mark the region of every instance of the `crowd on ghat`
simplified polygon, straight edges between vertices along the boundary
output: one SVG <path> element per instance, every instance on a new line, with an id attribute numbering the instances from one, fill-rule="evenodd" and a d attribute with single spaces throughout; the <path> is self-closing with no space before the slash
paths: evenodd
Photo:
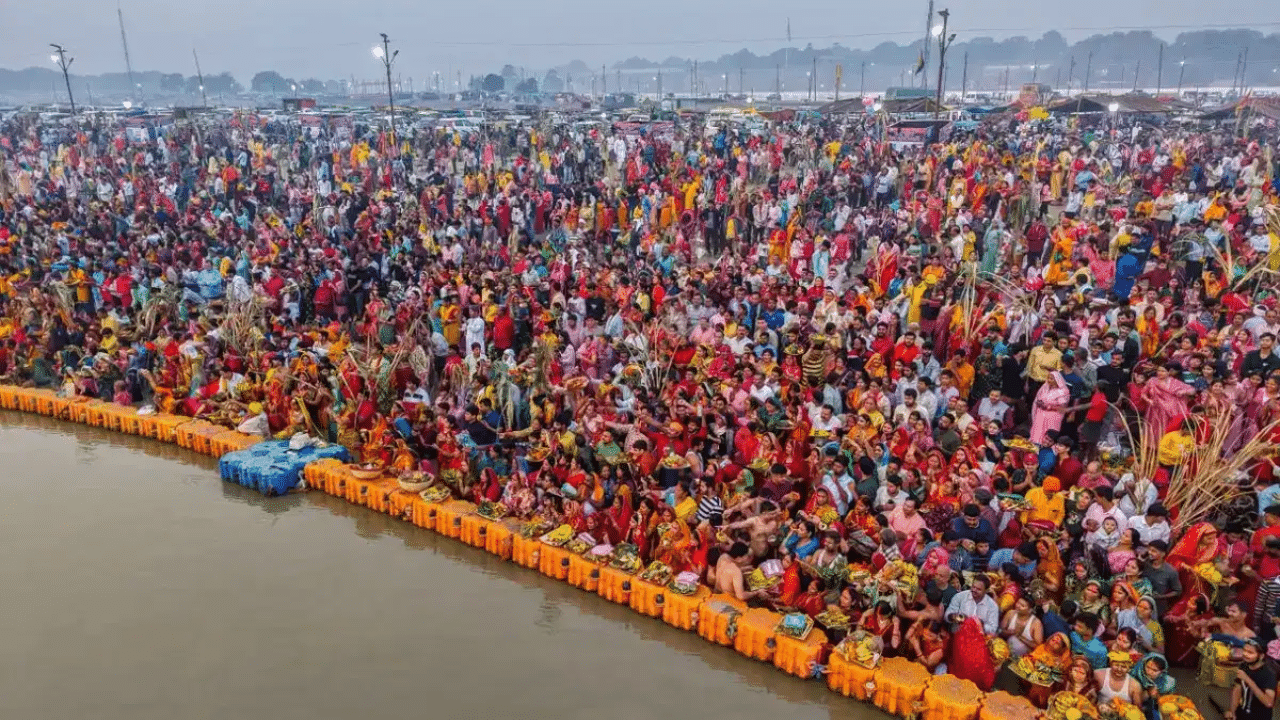
<path id="1" fill-rule="evenodd" d="M 425 131 L 396 139 L 360 125 L 344 138 L 255 123 L 249 117 L 177 127 L 140 144 L 112 125 L 50 126 L 18 119 L 0 129 L 6 167 L 0 178 L 0 372 L 5 382 L 61 389 L 287 439 L 301 433 L 347 446 L 363 463 L 430 474 L 460 497 L 502 505 L 510 515 L 564 524 L 596 543 L 623 546 L 748 604 L 808 613 L 837 641 L 848 635 L 872 639 L 879 655 L 900 656 L 989 685 L 997 667 L 984 634 L 1005 639 L 1012 669 L 1038 704 L 1062 688 L 1105 702 L 1117 696 L 1158 714 L 1152 699 L 1173 689 L 1172 666 L 1196 666 L 1208 639 L 1228 646 L 1242 669 L 1232 708 L 1237 718 L 1269 718 L 1277 678 L 1262 656 L 1280 656 L 1280 475 L 1265 452 L 1247 466 L 1252 511 L 1187 526 L 1163 499 L 1209 421 L 1232 428 L 1222 453 L 1236 453 L 1280 416 L 1279 241 L 1266 215 L 1279 190 L 1272 129 L 1242 139 L 1236 128 L 1098 127 L 1073 119 L 996 121 L 942 143 L 903 148 L 882 143 L 875 122 L 789 121 L 758 134 L 682 121 L 654 132 L 575 126 L 506 128 L 482 134 Z M 1158 450 L 1158 472 L 1134 473 L 1134 444 Z"/>

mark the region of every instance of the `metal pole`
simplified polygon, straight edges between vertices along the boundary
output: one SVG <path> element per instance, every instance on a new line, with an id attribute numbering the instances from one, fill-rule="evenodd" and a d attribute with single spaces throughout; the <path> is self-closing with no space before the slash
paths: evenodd
<path id="1" fill-rule="evenodd" d="M 862 61 L 861 65 L 860 80 L 860 90 L 859 97 L 865 97 L 865 81 L 866 61 Z"/>
<path id="2" fill-rule="evenodd" d="M 965 102 L 967 83 L 968 55 L 967 49 L 964 55 L 964 64 L 962 76 L 961 101 L 961 105 L 963 106 Z"/>
<path id="3" fill-rule="evenodd" d="M 949 16 L 949 9 L 944 9 L 938 12 L 943 21 L 941 33 L 939 37 L 939 56 L 937 90 L 936 92 L 934 118 L 938 117 L 941 109 L 944 79 L 945 57 L 946 52 L 949 42 L 947 31 Z"/>
<path id="4" fill-rule="evenodd" d="M 1181 93 L 1181 89 L 1183 82 L 1185 71 L 1186 60 L 1180 62 L 1180 68 L 1178 81 L 1176 93 L 1176 97 L 1180 97 Z"/>
<path id="5" fill-rule="evenodd" d="M 1087 57 L 1086 73 L 1084 79 L 1084 92 L 1088 92 L 1089 90 L 1091 74 L 1091 64 L 1093 53 L 1091 50 Z"/>
<path id="6" fill-rule="evenodd" d="M 1162 84 L 1163 56 L 1165 44 L 1162 42 L 1159 47 L 1157 73 L 1156 96 L 1160 95 Z"/>
<path id="7" fill-rule="evenodd" d="M 391 144 L 395 148 L 397 133 L 396 135 L 394 98 L 392 84 L 391 69 L 393 61 L 398 54 L 398 50 L 392 53 L 389 47 L 389 39 L 387 33 L 380 33 L 383 43 L 383 51 L 382 60 L 385 67 L 388 99 L 389 103 L 390 128 L 391 132 Z"/>
<path id="8" fill-rule="evenodd" d="M 202 100 L 202 104 L 207 107 L 207 98 L 201 70 L 196 50 L 193 47 L 193 56 L 197 70 L 197 74 Z"/>
<path id="9" fill-rule="evenodd" d="M 57 44 L 51 43 L 57 54 L 57 62 L 63 73 L 70 104 L 71 113 L 74 117 L 76 110 L 73 94 L 69 80 L 69 67 L 74 62 L 74 58 L 66 59 L 64 48 Z"/>
<path id="10" fill-rule="evenodd" d="M 927 76 L 930 53 L 930 42 L 932 35 L 934 8 L 934 0 L 929 0 L 921 62 L 921 88 L 928 88 L 928 80 Z"/>

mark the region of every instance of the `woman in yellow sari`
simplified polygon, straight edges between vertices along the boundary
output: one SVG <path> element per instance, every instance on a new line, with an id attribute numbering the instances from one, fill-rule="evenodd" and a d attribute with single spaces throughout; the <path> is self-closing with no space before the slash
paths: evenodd
<path id="1" fill-rule="evenodd" d="M 1154 357 L 1160 347 L 1160 336 L 1161 332 L 1154 307 L 1148 306 L 1144 310 L 1141 316 L 1137 319 L 1136 328 L 1139 334 L 1143 357 Z"/>
<path id="2" fill-rule="evenodd" d="M 654 559 L 670 567 L 676 575 L 690 568 L 690 551 L 693 541 L 688 525 L 678 520 L 674 508 L 665 503 L 660 506 L 655 518 L 656 524 L 653 531 L 655 544 Z"/>

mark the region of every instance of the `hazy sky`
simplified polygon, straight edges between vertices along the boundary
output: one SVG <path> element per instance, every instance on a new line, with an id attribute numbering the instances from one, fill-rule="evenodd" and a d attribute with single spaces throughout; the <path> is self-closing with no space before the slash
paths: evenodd
<path id="1" fill-rule="evenodd" d="M 634 3 L 569 0 L 538 4 L 519 0 L 379 0 L 370 3 L 333 0 L 122 0 L 133 69 L 195 74 L 192 49 L 197 48 L 204 73 L 230 71 L 245 83 L 257 70 L 274 69 L 293 77 L 377 79 L 383 68 L 369 53 L 380 32 L 387 32 L 401 53 L 395 70 L 404 78 L 426 79 L 433 73 L 478 72 L 496 69 L 505 62 L 538 70 L 579 58 L 595 66 L 637 55 L 658 59 L 671 56 L 711 58 L 746 47 L 760 53 L 784 46 L 789 15 L 794 46 L 840 44 L 868 48 L 885 41 L 907 42 L 922 34 L 927 1 L 834 3 L 816 0 L 769 3 L 750 0 L 646 0 Z M 1280 27 L 1280 8 L 1258 17 L 1265 4 L 1255 0 L 1220 0 L 1208 14 L 1204 4 L 1183 0 L 1077 0 L 1060 3 L 1013 2 L 1009 0 L 938 0 L 951 10 L 951 25 L 961 40 L 981 35 L 1037 37 L 1048 29 L 1058 29 L 1071 40 L 1112 29 L 1149 28 L 1170 40 L 1184 29 L 1206 22 L 1232 22 L 1270 32 Z M 48 42 L 60 42 L 75 59 L 73 72 L 96 73 L 124 70 L 115 3 L 102 0 L 0 1 L 0 67 L 15 69 L 50 64 Z"/>

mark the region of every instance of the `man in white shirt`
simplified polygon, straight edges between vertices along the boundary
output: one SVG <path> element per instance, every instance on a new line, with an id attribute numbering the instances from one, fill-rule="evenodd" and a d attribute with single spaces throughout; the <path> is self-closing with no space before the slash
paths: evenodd
<path id="1" fill-rule="evenodd" d="M 988 582 L 985 576 L 978 575 L 972 581 L 969 590 L 957 593 L 952 599 L 946 610 L 946 618 L 954 625 L 958 626 L 964 619 L 972 617 L 981 622 L 985 635 L 995 635 L 999 629 L 999 609 L 995 601 L 987 594 Z"/>
<path id="2" fill-rule="evenodd" d="M 1157 539 L 1169 543 L 1171 530 L 1168 520 L 1169 513 L 1161 503 L 1154 503 L 1148 508 L 1143 516 L 1132 518 L 1129 522 L 1129 528 L 1138 531 L 1141 542 L 1145 547 Z"/>
<path id="3" fill-rule="evenodd" d="M 1128 519 L 1115 502 L 1113 490 L 1109 487 L 1103 486 L 1094 489 L 1095 501 L 1086 512 L 1084 523 L 1084 529 L 1088 532 L 1092 532 L 1101 528 L 1105 517 L 1112 517 L 1116 521 L 1118 530 L 1122 532 L 1128 528 Z"/>

